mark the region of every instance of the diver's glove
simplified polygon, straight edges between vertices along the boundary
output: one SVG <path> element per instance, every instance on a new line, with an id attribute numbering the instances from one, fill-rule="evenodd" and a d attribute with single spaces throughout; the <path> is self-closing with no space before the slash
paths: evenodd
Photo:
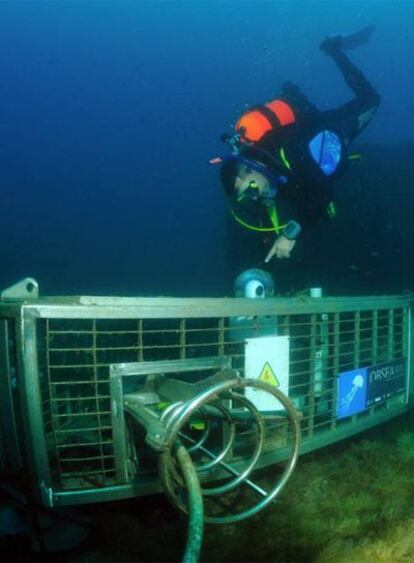
<path id="1" fill-rule="evenodd" d="M 338 52 L 342 50 L 343 46 L 343 38 L 339 34 L 335 36 L 330 36 L 324 39 L 320 44 L 320 48 L 325 54 L 329 55 L 333 55 Z"/>

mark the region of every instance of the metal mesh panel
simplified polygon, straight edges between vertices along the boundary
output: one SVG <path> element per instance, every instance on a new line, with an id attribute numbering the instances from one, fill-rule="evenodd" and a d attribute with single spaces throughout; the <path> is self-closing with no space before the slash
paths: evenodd
<path id="1" fill-rule="evenodd" d="M 373 365 L 407 356 L 408 336 L 408 309 L 398 308 L 359 312 L 319 314 L 295 314 L 279 316 L 258 317 L 175 319 L 111 319 L 105 320 L 83 319 L 49 319 L 37 321 L 39 369 L 48 452 L 55 486 L 64 489 L 103 487 L 115 484 L 114 440 L 111 423 L 109 380 L 109 365 L 115 363 L 183 359 L 213 356 L 230 356 L 234 367 L 243 374 L 245 339 L 266 335 L 290 335 L 290 354 L 289 395 L 303 414 L 302 427 L 305 440 L 310 440 L 323 430 L 331 430 L 350 421 L 338 421 L 336 417 L 337 378 L 339 373 L 363 366 Z M 355 417 L 370 415 L 387 406 L 382 403 Z"/>
<path id="2" fill-rule="evenodd" d="M 21 404 L 23 384 L 22 378 L 18 378 L 17 359 L 17 346 L 15 329 L 16 325 L 14 319 L 0 318 L 0 394 L 2 402 L 1 406 L 0 419 L 1 431 L 3 435 L 3 462 L 5 466 L 16 470 L 25 465 L 27 461 L 25 457 L 26 452 L 22 446 L 21 440 L 25 433 L 21 408 Z"/>

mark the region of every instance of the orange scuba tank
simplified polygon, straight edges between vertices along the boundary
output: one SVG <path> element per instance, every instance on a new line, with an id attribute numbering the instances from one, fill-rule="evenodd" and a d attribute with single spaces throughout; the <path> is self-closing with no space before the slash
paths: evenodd
<path id="1" fill-rule="evenodd" d="M 275 131 L 284 126 L 295 123 L 296 119 L 295 113 L 290 105 L 281 99 L 277 99 L 262 105 L 256 106 L 242 115 L 237 122 L 235 126 L 236 132 L 240 134 L 240 138 L 241 142 L 254 143 L 258 142 L 262 139 L 264 135 L 270 131 Z"/>

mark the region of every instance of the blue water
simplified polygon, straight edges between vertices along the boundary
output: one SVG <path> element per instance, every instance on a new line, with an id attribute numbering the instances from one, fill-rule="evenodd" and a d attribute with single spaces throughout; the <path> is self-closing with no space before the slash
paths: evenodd
<path id="1" fill-rule="evenodd" d="M 374 22 L 377 28 L 372 40 L 351 55 L 382 95 L 382 105 L 372 124 L 359 139 L 363 143 L 397 147 L 414 139 L 413 75 L 412 70 L 414 3 L 399 1 L 249 1 L 133 2 L 6 1 L 0 2 L 0 144 L 1 222 L 0 289 L 27 275 L 37 277 L 43 293 L 214 295 L 231 295 L 235 263 L 229 269 L 229 257 L 242 253 L 228 234 L 228 215 L 216 172 L 206 161 L 224 150 L 218 136 L 232 126 L 245 106 L 273 98 L 283 80 L 293 80 L 321 108 L 334 107 L 353 97 L 332 62 L 317 49 L 321 39 L 330 33 L 351 32 Z"/>

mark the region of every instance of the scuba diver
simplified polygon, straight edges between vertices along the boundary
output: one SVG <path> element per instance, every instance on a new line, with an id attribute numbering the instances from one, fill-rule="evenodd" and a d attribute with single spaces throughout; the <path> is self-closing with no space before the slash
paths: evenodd
<path id="1" fill-rule="evenodd" d="M 300 233 L 313 225 L 325 214 L 334 217 L 336 213 L 332 194 L 334 181 L 344 173 L 348 159 L 354 158 L 348 152 L 349 144 L 371 121 L 380 103 L 379 95 L 357 67 L 349 59 L 343 51 L 357 47 L 367 42 L 375 26 L 370 26 L 352 35 L 328 37 L 320 44 L 320 49 L 333 59 L 355 96 L 353 100 L 335 109 L 322 112 L 308 100 L 296 85 L 289 83 L 283 84 L 281 97 L 266 104 L 253 107 L 241 116 L 235 126 L 234 136 L 223 135 L 222 139 L 232 147 L 232 154 L 211 159 L 209 164 L 221 164 L 220 174 L 233 218 L 244 227 L 257 232 L 275 234 L 276 238 L 264 261 L 268 262 L 273 258 L 289 258 Z M 281 223 L 279 215 L 285 219 Z"/>

